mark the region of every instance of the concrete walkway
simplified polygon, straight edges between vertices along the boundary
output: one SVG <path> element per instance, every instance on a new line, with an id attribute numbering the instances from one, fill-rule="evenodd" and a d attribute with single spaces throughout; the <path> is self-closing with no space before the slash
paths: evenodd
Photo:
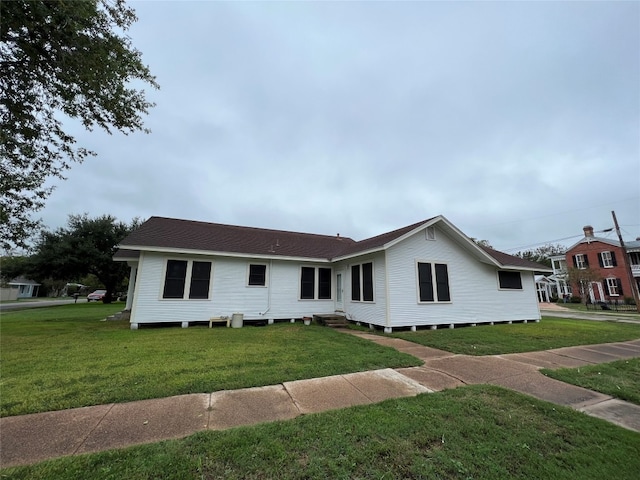
<path id="1" fill-rule="evenodd" d="M 206 429 L 221 430 L 239 426 L 294 418 L 300 415 L 378 402 L 391 398 L 405 397 L 470 384 L 486 383 L 503 386 L 556 404 L 568 406 L 640 433 L 640 407 L 608 396 L 551 379 L 538 372 L 540 368 L 575 367 L 640 356 L 640 340 L 609 344 L 562 348 L 543 352 L 479 357 L 452 354 L 399 339 L 350 330 L 342 331 L 407 353 L 424 360 L 424 366 L 394 370 L 386 369 L 289 382 L 271 386 L 103 405 L 35 414 L 0 418 L 0 467 L 26 465 L 52 458 L 93 452 L 183 437 Z"/>
<path id="2" fill-rule="evenodd" d="M 640 324 L 640 315 L 633 312 L 624 313 L 626 312 L 604 311 L 579 311 L 564 307 L 555 303 L 540 303 L 539 307 L 542 315 L 545 316 L 566 318 L 599 321 L 609 321 L 623 323 L 631 323 Z"/>

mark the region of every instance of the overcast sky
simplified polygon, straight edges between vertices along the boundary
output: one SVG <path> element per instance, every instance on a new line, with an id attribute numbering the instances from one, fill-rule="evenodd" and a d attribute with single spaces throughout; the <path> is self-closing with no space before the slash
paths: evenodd
<path id="1" fill-rule="evenodd" d="M 586 223 L 599 230 L 613 226 L 611 211 L 615 210 L 626 241 L 640 236 L 640 2 L 634 2 L 188 2 L 130 2 L 140 18 L 129 33 L 162 88 L 148 94 L 157 105 L 145 120 L 152 133 L 124 136 L 74 130 L 79 144 L 97 151 L 99 155 L 73 167 L 50 198 L 40 216 L 50 229 L 65 225 L 68 214 L 113 215 L 122 220 L 160 216 L 351 237 L 359 240 L 442 214 L 469 236 L 487 240 L 496 248 L 510 252 L 548 242 L 570 245 L 578 240 Z"/>

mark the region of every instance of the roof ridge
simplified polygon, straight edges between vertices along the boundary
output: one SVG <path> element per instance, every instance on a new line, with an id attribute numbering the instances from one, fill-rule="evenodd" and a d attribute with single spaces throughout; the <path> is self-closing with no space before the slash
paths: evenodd
<path id="1" fill-rule="evenodd" d="M 230 224 L 197 220 L 181 219 L 172 217 L 156 216 L 150 216 L 149 221 L 153 218 L 157 219 L 188 223 L 205 226 L 212 226 L 232 228 L 236 229 L 257 231 L 264 232 L 282 233 L 289 234 L 320 237 L 330 239 L 334 239 L 339 238 L 343 240 L 348 240 L 355 242 L 352 238 L 339 235 L 335 235 L 312 233 L 289 230 L 247 226 L 241 225 L 234 225 Z"/>
<path id="2" fill-rule="evenodd" d="M 432 220 L 437 217 L 432 217 L 427 219 L 399 228 L 370 237 L 357 241 L 356 243 L 366 242 L 371 241 L 377 238 L 385 236 L 393 236 L 393 235 L 403 231 L 410 231 Z"/>

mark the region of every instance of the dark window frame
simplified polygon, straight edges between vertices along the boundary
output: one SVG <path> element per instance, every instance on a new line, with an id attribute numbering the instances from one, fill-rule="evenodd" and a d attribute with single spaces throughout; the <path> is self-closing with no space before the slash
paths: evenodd
<path id="1" fill-rule="evenodd" d="M 213 265 L 212 261 L 191 260 L 174 259 L 167 259 L 165 263 L 165 278 L 162 293 L 162 299 L 171 300 L 206 300 L 210 299 L 211 278 Z M 187 292 L 187 280 L 189 289 Z"/>
<path id="2" fill-rule="evenodd" d="M 250 263 L 248 269 L 248 274 L 247 285 L 254 287 L 263 287 L 267 285 L 267 264 L 255 263 Z"/>
<path id="3" fill-rule="evenodd" d="M 500 290 L 523 290 L 522 281 L 522 276 L 520 271 L 510 271 L 498 270 L 498 285 Z"/>
<path id="4" fill-rule="evenodd" d="M 374 262 L 372 261 L 356 264 L 351 266 L 351 298 L 353 302 L 360 302 L 375 303 L 375 285 Z"/>
<path id="5" fill-rule="evenodd" d="M 332 300 L 333 296 L 333 271 L 332 267 L 314 266 L 300 266 L 300 279 L 299 300 Z"/>
<path id="6" fill-rule="evenodd" d="M 315 300 L 315 276 L 316 268 L 314 267 L 302 266 L 300 273 L 300 300 Z"/>
<path id="7" fill-rule="evenodd" d="M 188 268 L 188 260 L 167 259 L 165 267 L 165 278 L 162 297 L 164 299 L 183 299 L 185 290 L 187 272 Z"/>
<path id="8" fill-rule="evenodd" d="M 211 276 L 212 262 L 200 261 L 193 261 L 191 265 L 191 273 L 189 295 L 189 299 L 209 299 L 209 292 L 211 281 Z"/>
<path id="9" fill-rule="evenodd" d="M 448 272 L 448 268 L 447 264 L 441 263 L 435 263 L 434 266 L 436 285 L 436 290 L 437 294 L 438 302 L 450 302 L 451 300 L 449 285 Z"/>
<path id="10" fill-rule="evenodd" d="M 332 280 L 333 272 L 331 268 L 325 267 L 317 267 L 317 274 L 318 278 L 317 283 L 317 300 L 330 300 L 332 297 Z"/>
<path id="11" fill-rule="evenodd" d="M 416 261 L 417 281 L 417 289 L 418 303 L 423 303 L 427 304 L 436 303 L 451 303 L 450 284 L 448 270 L 448 264 L 423 261 Z"/>
<path id="12" fill-rule="evenodd" d="M 418 298 L 420 303 L 427 302 L 435 302 L 435 296 L 433 286 L 432 264 L 427 262 L 417 262 L 418 276 Z"/>
<path id="13" fill-rule="evenodd" d="M 361 301 L 360 278 L 360 265 L 351 265 L 351 297 L 352 301 Z"/>

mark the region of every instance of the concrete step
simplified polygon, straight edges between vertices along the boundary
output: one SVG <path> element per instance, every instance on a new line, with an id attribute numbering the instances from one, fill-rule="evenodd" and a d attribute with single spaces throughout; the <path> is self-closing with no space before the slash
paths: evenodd
<path id="1" fill-rule="evenodd" d="M 316 323 L 326 326 L 336 328 L 344 327 L 348 326 L 348 321 L 344 315 L 330 314 L 323 314 L 321 315 L 314 315 L 314 319 Z"/>

